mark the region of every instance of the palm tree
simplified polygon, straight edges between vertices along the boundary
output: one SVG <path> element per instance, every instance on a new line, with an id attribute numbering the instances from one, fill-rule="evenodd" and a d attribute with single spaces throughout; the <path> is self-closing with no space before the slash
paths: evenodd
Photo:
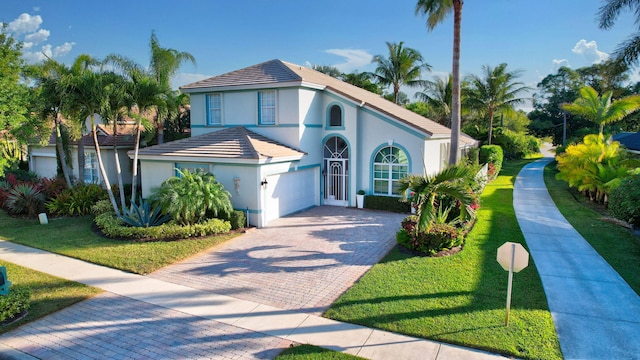
<path id="1" fill-rule="evenodd" d="M 605 0 L 603 5 L 599 8 L 597 15 L 599 18 L 599 27 L 602 29 L 611 29 L 620 14 L 624 11 L 624 13 L 633 13 L 635 17 L 635 24 L 640 23 L 640 0 Z M 623 63 L 628 66 L 634 65 L 638 64 L 640 53 L 640 32 L 636 32 L 618 46 L 614 53 L 615 60 Z"/>
<path id="2" fill-rule="evenodd" d="M 380 85 L 393 87 L 394 102 L 398 104 L 400 88 L 401 84 L 412 87 L 421 86 L 425 83 L 420 78 L 422 69 L 431 71 L 431 66 L 424 62 L 423 58 L 419 51 L 411 48 L 405 48 L 403 42 L 395 43 L 386 42 L 389 53 L 388 58 L 381 55 L 374 56 L 372 62 L 378 64 L 374 75 Z"/>
<path id="3" fill-rule="evenodd" d="M 433 114 L 437 122 L 446 126 L 450 126 L 451 122 L 452 81 L 452 76 L 450 73 L 446 79 L 436 76 L 434 76 L 434 81 L 425 80 L 425 89 L 422 91 L 415 94 L 416 98 L 426 103 L 429 109 Z"/>
<path id="4" fill-rule="evenodd" d="M 357 72 L 341 74 L 340 78 L 341 80 L 352 85 L 359 87 L 376 94 L 382 94 L 382 90 L 379 85 L 371 81 L 374 76 L 371 72 L 359 72 L 355 71 Z"/>
<path id="5" fill-rule="evenodd" d="M 496 112 L 511 109 L 514 105 L 524 102 L 524 98 L 519 97 L 520 94 L 530 89 L 520 82 L 514 80 L 520 76 L 521 71 L 518 70 L 510 72 L 506 70 L 507 64 L 503 63 L 494 68 L 487 65 L 482 67 L 484 73 L 482 77 L 475 75 L 469 75 L 468 80 L 469 86 L 466 95 L 465 102 L 470 108 L 478 110 L 488 118 L 489 122 L 489 134 L 488 143 L 491 144 L 492 140 L 493 120 Z"/>
<path id="6" fill-rule="evenodd" d="M 168 91 L 171 89 L 170 80 L 175 75 L 182 64 L 186 62 L 190 62 L 196 66 L 196 61 L 193 55 L 187 52 L 182 52 L 174 49 L 161 47 L 154 32 L 152 31 L 150 42 L 151 57 L 150 66 L 150 70 L 159 84 Z M 167 110 L 160 106 L 158 111 L 163 113 L 157 115 L 158 143 L 164 143 L 164 120 Z"/>
<path id="7" fill-rule="evenodd" d="M 439 206 L 441 206 L 437 200 L 438 196 L 446 195 L 456 200 L 460 211 L 461 218 L 469 217 L 472 213 L 471 205 L 473 204 L 474 198 L 469 186 L 469 181 L 473 176 L 473 172 L 471 168 L 466 166 L 451 166 L 434 175 L 410 175 L 399 180 L 400 185 L 399 192 L 406 194 L 408 190 L 412 192 L 410 199 L 412 203 L 417 205 L 417 230 L 421 232 L 428 232 L 436 219 Z"/>
<path id="8" fill-rule="evenodd" d="M 85 118 L 89 117 L 92 136 L 100 173 L 116 216 L 120 217 L 120 212 L 113 193 L 103 162 L 97 135 L 95 119 L 95 114 L 104 108 L 104 104 L 106 97 L 106 88 L 111 82 L 113 78 L 111 75 L 102 73 L 95 73 L 91 71 L 85 71 L 77 75 L 66 79 L 64 84 L 66 97 L 72 112 L 79 114 L 79 120 L 83 123 Z"/>
<path id="9" fill-rule="evenodd" d="M 312 69 L 327 75 L 340 79 L 343 75 L 341 71 L 335 67 L 334 66 L 326 65 L 314 65 L 313 64 Z"/>
<path id="10" fill-rule="evenodd" d="M 454 17 L 452 76 L 451 136 L 451 140 L 449 164 L 453 165 L 458 163 L 458 155 L 461 117 L 460 94 L 460 34 L 463 0 L 418 0 L 416 7 L 416 14 L 422 14 L 427 16 L 427 27 L 430 32 L 440 23 L 453 11 Z"/>
<path id="11" fill-rule="evenodd" d="M 584 118 L 599 125 L 599 134 L 603 134 L 604 125 L 621 120 L 630 114 L 636 111 L 640 108 L 640 95 L 632 95 L 613 101 L 612 98 L 612 92 L 608 91 L 600 96 L 596 90 L 589 86 L 586 86 L 580 89 L 578 98 L 572 104 L 563 104 L 561 108 L 573 114 Z"/>

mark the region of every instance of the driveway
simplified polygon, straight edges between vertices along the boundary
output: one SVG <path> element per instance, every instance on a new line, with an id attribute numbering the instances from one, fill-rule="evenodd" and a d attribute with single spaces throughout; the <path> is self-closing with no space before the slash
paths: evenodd
<path id="1" fill-rule="evenodd" d="M 150 277 L 224 295 L 285 309 L 295 310 L 318 315 L 327 310 L 332 303 L 395 245 L 395 234 L 404 215 L 394 213 L 329 206 L 321 206 L 289 216 L 275 220 L 266 227 L 252 230 L 216 248 L 150 274 Z"/>

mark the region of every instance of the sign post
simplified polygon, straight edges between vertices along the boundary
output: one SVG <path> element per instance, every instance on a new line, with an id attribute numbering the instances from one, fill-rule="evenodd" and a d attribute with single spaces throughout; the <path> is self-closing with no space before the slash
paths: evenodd
<path id="1" fill-rule="evenodd" d="M 529 254 L 520 243 L 507 242 L 499 247 L 497 253 L 497 261 L 503 268 L 505 270 L 509 271 L 508 282 L 506 308 L 506 314 L 505 325 L 508 326 L 509 322 L 511 298 L 512 289 L 513 273 L 520 271 L 528 266 Z"/>

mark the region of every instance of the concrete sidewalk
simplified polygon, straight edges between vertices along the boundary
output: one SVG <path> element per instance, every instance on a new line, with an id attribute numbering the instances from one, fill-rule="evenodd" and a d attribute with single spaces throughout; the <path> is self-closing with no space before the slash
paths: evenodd
<path id="1" fill-rule="evenodd" d="M 149 358 L 160 359 L 191 358 L 272 359 L 281 349 L 292 343 L 307 343 L 372 359 L 499 359 L 503 357 L 484 352 L 339 322 L 308 314 L 283 309 L 191 288 L 155 279 L 128 273 L 0 240 L 0 259 L 57 276 L 103 289 L 108 292 L 0 336 L 0 351 L 16 358 L 59 358 L 61 353 L 67 358 Z"/>
<path id="2" fill-rule="evenodd" d="M 514 209 L 531 254 L 540 275 L 557 332 L 564 359 L 640 359 L 640 298 L 617 273 L 564 218 L 555 205 L 548 192 L 543 177 L 544 166 L 554 159 L 546 158 L 529 164 L 523 168 L 516 179 L 513 197 Z"/>

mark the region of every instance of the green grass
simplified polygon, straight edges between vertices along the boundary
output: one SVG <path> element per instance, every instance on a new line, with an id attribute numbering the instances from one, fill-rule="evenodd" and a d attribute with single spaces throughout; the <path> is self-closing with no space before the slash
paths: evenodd
<path id="1" fill-rule="evenodd" d="M 334 351 L 311 345 L 300 345 L 292 347 L 286 349 L 276 357 L 276 360 L 322 360 L 327 359 L 350 360 L 364 359 L 363 358 L 339 352 Z"/>
<path id="2" fill-rule="evenodd" d="M 237 235 L 231 234 L 206 237 L 200 239 L 165 242 L 136 242 L 116 240 L 103 238 L 95 234 L 92 230 L 92 220 L 91 216 L 54 218 L 50 219 L 48 225 L 40 225 L 37 220 L 21 219 L 12 218 L 3 211 L 0 211 L 0 239 L 9 241 L 76 258 L 90 262 L 139 274 L 146 274 L 200 252 L 220 243 L 224 242 Z"/>
<path id="3" fill-rule="evenodd" d="M 573 226 L 609 264 L 614 268 L 636 293 L 640 294 L 640 279 L 638 275 L 640 260 L 640 238 L 632 234 L 630 230 L 618 225 L 602 220 L 603 216 L 599 212 L 594 210 L 594 204 L 589 202 L 584 196 L 569 189 L 567 183 L 555 178 L 556 171 L 555 163 L 552 163 L 545 168 L 544 176 L 545 182 L 551 196 L 562 214 Z"/>
<path id="4" fill-rule="evenodd" d="M 74 282 L 65 280 L 33 270 L 4 261 L 0 261 L 0 265 L 7 267 L 7 276 L 13 285 L 23 285 L 29 287 L 31 291 L 31 305 L 28 315 L 20 320 L 5 326 L 0 326 L 0 334 L 7 332 L 21 325 L 35 320 L 91 297 L 103 291 Z"/>
<path id="5" fill-rule="evenodd" d="M 496 261 L 496 249 L 508 240 L 525 244 L 512 207 L 512 190 L 517 172 L 530 160 L 505 162 L 500 176 L 487 186 L 482 196 L 482 203 L 475 226 L 468 235 L 463 251 L 455 255 L 439 258 L 420 257 L 404 254 L 394 249 L 356 284 L 334 303 L 324 316 L 335 319 L 413 336 L 431 339 L 527 359 L 561 359 L 557 337 L 539 276 L 533 263 L 514 276 L 510 326 L 504 326 L 507 279 L 507 274 Z"/>

